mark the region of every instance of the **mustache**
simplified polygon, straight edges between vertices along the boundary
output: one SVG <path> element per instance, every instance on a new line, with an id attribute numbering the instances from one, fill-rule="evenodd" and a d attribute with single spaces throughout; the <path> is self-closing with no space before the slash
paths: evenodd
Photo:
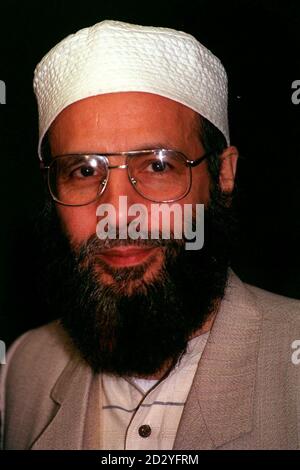
<path id="1" fill-rule="evenodd" d="M 159 238 L 155 239 L 151 239 L 151 233 L 144 231 L 139 232 L 140 237 L 136 239 L 128 238 L 124 239 L 117 236 L 114 238 L 107 238 L 103 240 L 99 238 L 96 234 L 91 235 L 86 241 L 79 244 L 73 244 L 73 250 L 77 255 L 77 259 L 81 259 L 83 255 L 86 256 L 90 256 L 99 254 L 105 250 L 119 247 L 130 246 L 145 248 L 154 248 L 158 247 L 162 248 L 171 247 L 179 247 L 183 246 L 185 242 L 185 238 L 179 239 L 174 239 L 174 234 L 170 233 L 170 238 L 164 240 L 162 231 L 159 231 Z"/>
<path id="2" fill-rule="evenodd" d="M 166 263 L 173 263 L 184 250 L 184 242 L 181 240 L 170 239 L 166 240 L 161 238 L 155 240 L 147 239 L 111 239 L 101 240 L 96 235 L 92 235 L 87 241 L 81 244 L 79 248 L 75 251 L 74 256 L 79 269 L 84 269 L 88 267 L 96 269 L 111 275 L 117 284 L 117 286 L 111 287 L 118 290 L 123 284 L 140 281 L 151 265 L 155 258 L 155 254 L 151 256 L 140 265 L 129 267 L 118 267 L 110 266 L 106 261 L 102 260 L 100 255 L 106 250 L 123 246 L 132 246 L 144 248 L 160 248 L 163 253 L 163 264 L 158 275 L 160 279 L 166 267 Z"/>

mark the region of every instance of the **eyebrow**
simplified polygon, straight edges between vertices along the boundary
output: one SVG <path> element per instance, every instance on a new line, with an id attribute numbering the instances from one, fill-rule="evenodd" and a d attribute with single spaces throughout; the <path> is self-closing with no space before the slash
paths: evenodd
<path id="1" fill-rule="evenodd" d="M 133 146 L 135 147 L 128 149 L 134 151 L 142 150 L 163 149 L 176 150 L 180 152 L 181 150 L 169 142 L 167 141 L 163 141 L 165 142 L 146 142 L 142 144 L 144 145 Z"/>
<path id="2" fill-rule="evenodd" d="M 149 142 L 145 143 L 141 146 L 138 146 L 131 149 L 132 150 L 142 150 L 163 148 L 164 149 L 172 149 L 175 147 L 172 145 L 167 141 L 164 142 Z"/>

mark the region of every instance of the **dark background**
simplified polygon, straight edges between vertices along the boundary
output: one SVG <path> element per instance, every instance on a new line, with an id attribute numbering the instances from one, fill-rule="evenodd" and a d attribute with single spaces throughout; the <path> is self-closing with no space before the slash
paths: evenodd
<path id="1" fill-rule="evenodd" d="M 214 0 L 182 1 L 84 1 L 79 3 L 56 1 L 26 2 L 11 1 L 1 5 L 0 56 L 0 79 L 6 82 L 7 103 L 0 106 L 1 199 L 0 262 L 0 338 L 8 344 L 18 335 L 26 330 L 56 317 L 55 312 L 49 312 L 44 307 L 37 281 L 39 277 L 38 259 L 42 242 L 35 229 L 36 220 L 42 205 L 43 189 L 40 177 L 36 148 L 37 142 L 37 110 L 32 88 L 33 69 L 44 54 L 66 35 L 105 19 L 112 19 L 148 25 L 172 27 L 193 34 L 221 59 L 229 75 L 229 111 L 232 143 L 238 146 L 241 154 L 237 177 L 237 207 L 240 223 L 239 241 L 235 249 L 232 266 L 243 280 L 280 294 L 300 298 L 299 238 L 300 186 L 300 144 L 299 139 L 300 107 L 291 103 L 292 82 L 300 78 L 300 1 L 218 1 Z"/>

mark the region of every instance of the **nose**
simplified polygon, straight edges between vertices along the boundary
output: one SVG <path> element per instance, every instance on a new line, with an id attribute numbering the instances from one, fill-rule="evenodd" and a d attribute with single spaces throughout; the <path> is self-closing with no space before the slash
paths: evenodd
<path id="1" fill-rule="evenodd" d="M 141 196 L 137 192 L 134 188 L 128 177 L 128 173 L 126 165 L 125 158 L 109 157 L 109 169 L 107 185 L 97 204 L 109 204 L 114 207 L 116 214 L 116 226 L 121 227 L 125 223 L 129 224 L 135 217 L 135 215 L 128 215 L 128 209 L 131 204 L 147 204 L 147 201 Z M 126 204 L 125 202 L 124 195 L 126 198 Z"/>

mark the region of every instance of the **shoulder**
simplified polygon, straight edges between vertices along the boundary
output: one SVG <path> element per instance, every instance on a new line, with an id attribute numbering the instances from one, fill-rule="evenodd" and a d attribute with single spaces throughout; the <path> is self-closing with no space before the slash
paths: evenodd
<path id="1" fill-rule="evenodd" d="M 261 310 L 263 316 L 263 320 L 282 323 L 294 323 L 300 325 L 300 300 L 290 298 L 264 290 L 255 286 L 247 284 L 244 284 L 245 288 L 249 291 L 252 296 L 254 301 L 259 309 Z"/>
<path id="2" fill-rule="evenodd" d="M 251 303 L 258 315 L 261 323 L 259 344 L 260 356 L 263 362 L 267 361 L 269 365 L 273 363 L 279 377 L 281 369 L 282 377 L 287 375 L 288 368 L 293 375 L 297 374 L 300 381 L 300 367 L 294 367 L 300 363 L 300 301 L 296 299 L 290 298 L 270 292 L 249 284 L 243 283 L 243 290 L 251 301 Z"/>
<path id="3" fill-rule="evenodd" d="M 34 386 L 43 389 L 53 386 L 55 382 L 71 358 L 76 352 L 69 338 L 58 321 L 54 321 L 46 325 L 28 331 L 15 340 L 8 350 L 6 364 L 1 366 L 1 389 L 5 388 L 7 397 L 10 389 L 16 393 L 21 390 L 26 393 Z"/>
<path id="4" fill-rule="evenodd" d="M 232 271 L 230 271 L 227 288 L 230 309 L 234 310 L 236 321 L 244 318 L 244 326 L 253 322 L 260 325 L 261 344 L 266 340 L 269 344 L 269 350 L 284 344 L 287 351 L 289 349 L 294 340 L 300 340 L 300 301 L 270 292 L 255 286 L 245 283 Z"/>
<path id="5" fill-rule="evenodd" d="M 48 324 L 28 331 L 15 340 L 8 350 L 7 361 L 7 365 L 9 366 L 11 362 L 14 362 L 14 368 L 16 368 L 20 361 L 24 365 L 29 362 L 32 364 L 37 363 L 41 364 L 45 360 L 50 368 L 52 366 L 59 367 L 59 363 L 65 363 L 75 351 L 68 336 L 63 329 L 59 321 L 55 321 Z"/>
<path id="6" fill-rule="evenodd" d="M 250 308 L 254 308 L 263 320 L 268 321 L 284 323 L 288 322 L 300 324 L 300 300 L 287 297 L 268 291 L 242 281 L 232 269 L 230 269 L 227 284 L 227 292 L 232 303 L 239 309 Z"/>
<path id="7" fill-rule="evenodd" d="M 0 449 L 3 445 L 4 433 L 4 425 L 8 429 L 7 425 L 12 422 L 14 431 L 20 425 L 20 421 L 23 421 L 24 428 L 21 429 L 21 433 L 27 433 L 25 440 L 29 438 L 31 431 L 24 426 L 25 421 L 31 422 L 27 414 L 34 409 L 39 402 L 38 410 L 44 409 L 46 414 L 50 413 L 53 403 L 49 401 L 49 393 L 54 386 L 58 378 L 70 360 L 76 353 L 67 335 L 57 320 L 44 326 L 28 331 L 15 340 L 8 350 L 6 364 L 0 365 L 0 422 L 1 426 L 0 433 Z M 28 407 L 23 407 L 25 399 Z"/>

